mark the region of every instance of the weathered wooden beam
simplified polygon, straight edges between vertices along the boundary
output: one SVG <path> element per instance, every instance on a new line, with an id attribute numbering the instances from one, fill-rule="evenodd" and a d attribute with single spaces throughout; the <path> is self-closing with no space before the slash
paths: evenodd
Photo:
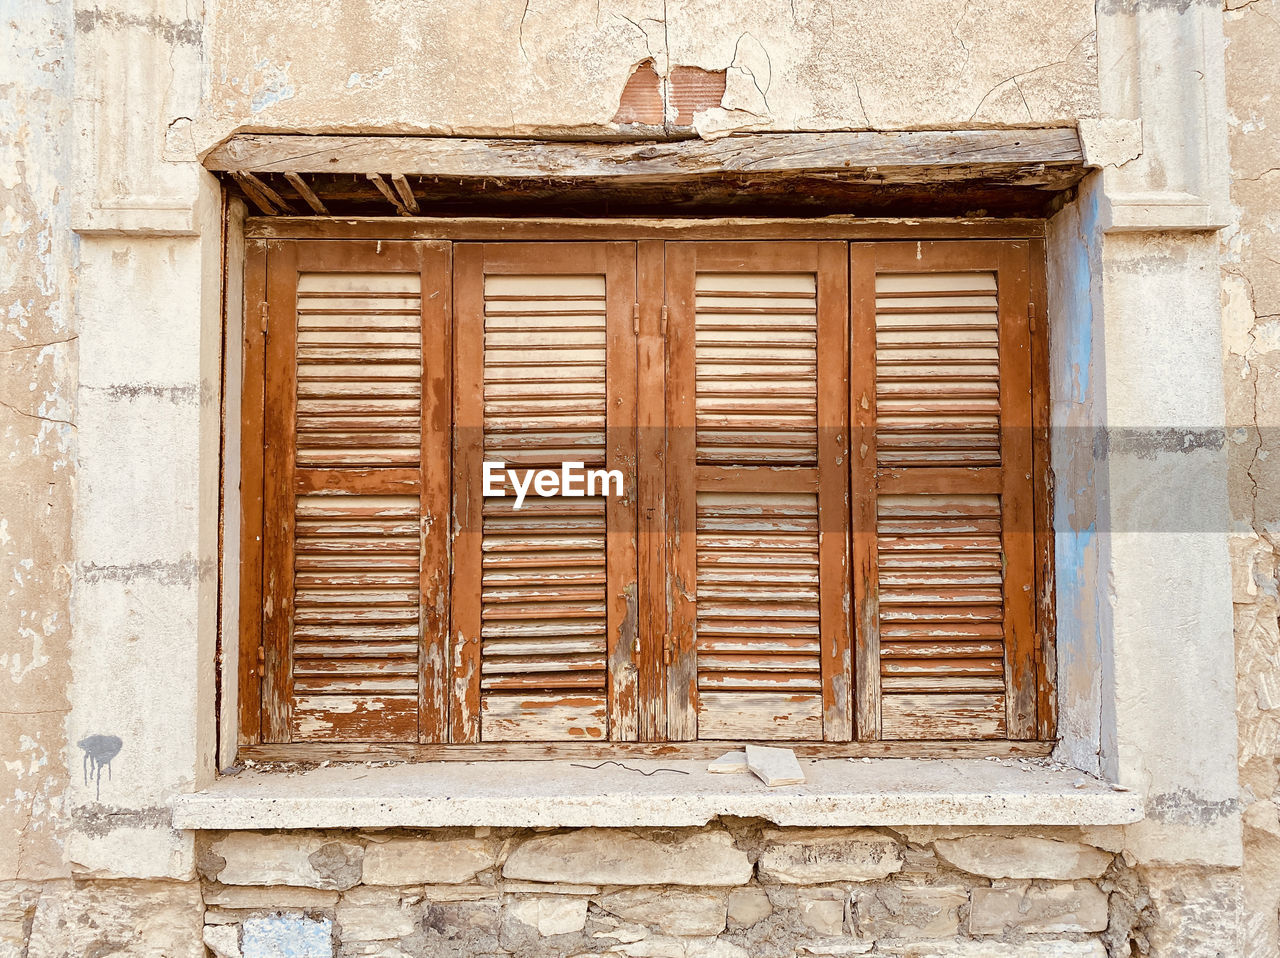
<path id="1" fill-rule="evenodd" d="M 285 172 L 284 177 L 307 204 L 317 215 L 328 215 L 328 210 L 323 203 L 300 175 L 293 172 Z"/>
<path id="2" fill-rule="evenodd" d="M 231 175 L 249 200 L 264 214 L 270 216 L 276 213 L 277 209 L 259 189 L 261 181 L 249 174 L 238 171 L 232 171 Z M 281 212 L 285 211 L 282 205 Z"/>
<path id="3" fill-rule="evenodd" d="M 272 172 L 377 174 L 382 171 L 440 177 L 536 178 L 661 181 L 703 174 L 857 174 L 879 182 L 949 182 L 1026 170 L 1027 175 L 1044 174 L 1043 166 L 1082 168 L 1083 158 L 1076 130 L 1067 128 L 1015 130 L 756 134 L 732 136 L 712 141 L 691 140 L 638 143 L 554 142 L 528 140 L 377 136 L 237 135 L 210 152 L 203 161 L 210 170 Z"/>
<path id="4" fill-rule="evenodd" d="M 404 204 L 410 214 L 419 214 L 419 206 L 413 194 L 412 189 L 406 177 L 403 174 L 397 173 L 391 176 L 392 183 Z"/>
<path id="5" fill-rule="evenodd" d="M 366 177 L 395 209 L 401 216 L 407 216 L 411 214 L 399 197 L 393 191 L 380 174 L 374 172 L 366 173 Z"/>
<path id="6" fill-rule="evenodd" d="M 275 207 L 283 213 L 294 213 L 293 207 L 265 182 L 249 172 L 240 172 L 237 178 L 243 187 L 248 184 Z"/>

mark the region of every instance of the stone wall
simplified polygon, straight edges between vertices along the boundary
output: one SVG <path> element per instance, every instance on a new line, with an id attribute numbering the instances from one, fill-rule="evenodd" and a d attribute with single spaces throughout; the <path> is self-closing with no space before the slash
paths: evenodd
<path id="1" fill-rule="evenodd" d="M 702 829 L 526 831 L 487 828 L 446 831 L 212 833 L 203 838 L 199 858 L 205 906 L 205 941 L 219 958 L 263 956 L 259 942 L 287 924 L 316 940 L 318 954 L 348 956 L 502 955 L 549 956 L 623 955 L 638 958 L 729 958 L 874 954 L 1102 958 L 1104 934 L 1125 941 L 1135 880 L 1110 850 L 1083 842 L 1075 829 L 1053 835 L 973 833 L 936 829 L 778 829 L 739 819 Z"/>

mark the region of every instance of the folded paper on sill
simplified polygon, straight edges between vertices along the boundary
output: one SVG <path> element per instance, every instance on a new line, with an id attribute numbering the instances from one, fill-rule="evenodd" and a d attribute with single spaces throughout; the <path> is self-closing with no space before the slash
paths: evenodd
<path id="1" fill-rule="evenodd" d="M 712 761 L 707 768 L 708 772 L 715 773 L 735 773 L 748 771 L 746 752 L 741 750 L 726 753 Z"/>
<path id="2" fill-rule="evenodd" d="M 747 745 L 745 751 L 747 767 L 768 786 L 777 786 L 803 784 L 807 780 L 792 749 Z"/>

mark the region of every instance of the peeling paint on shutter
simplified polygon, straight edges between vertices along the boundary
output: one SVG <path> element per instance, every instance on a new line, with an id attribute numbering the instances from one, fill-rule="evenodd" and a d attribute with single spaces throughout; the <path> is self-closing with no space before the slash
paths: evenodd
<path id="1" fill-rule="evenodd" d="M 433 529 L 432 497 L 422 479 L 423 450 L 435 430 L 424 426 L 424 381 L 435 387 L 446 368 L 439 357 L 445 325 L 437 300 L 448 290 L 448 250 L 439 244 L 288 244 L 268 260 L 269 297 L 266 469 L 269 505 L 264 540 L 264 642 L 271 695 L 263 697 L 268 740 L 417 742 L 422 730 L 435 728 L 441 706 L 434 669 L 443 639 L 438 621 L 445 528 Z"/>
<path id="2" fill-rule="evenodd" d="M 531 491 L 517 512 L 509 480 L 504 497 L 480 498 L 477 455 L 523 474 L 529 469 L 560 469 L 562 462 L 580 462 L 589 471 L 623 467 L 633 497 L 634 460 L 622 463 L 612 442 L 634 443 L 634 343 L 618 343 L 616 326 L 628 331 L 634 292 L 634 246 L 617 243 L 630 253 L 630 270 L 619 270 L 609 261 L 604 243 L 588 246 L 576 261 L 572 250 L 490 245 L 462 254 L 459 287 L 466 283 L 466 312 L 459 313 L 469 350 L 460 358 L 459 383 L 472 380 L 459 417 L 461 440 L 473 453 L 460 480 L 473 482 L 466 508 L 477 524 L 461 526 L 458 574 L 478 583 L 478 602 L 459 592 L 463 671 L 470 684 L 461 691 L 479 706 L 471 728 L 458 730 L 484 741 L 601 741 L 634 728 L 634 719 L 610 722 L 610 702 L 627 689 L 626 668 L 611 666 L 621 640 L 618 608 L 628 581 L 634 594 L 634 511 L 602 495 L 540 497 Z M 620 380 L 615 367 L 631 362 L 631 381 Z M 632 690 L 629 702 L 615 703 L 633 714 L 636 706 Z M 478 641 L 466 633 L 478 626 Z"/>
<path id="3" fill-rule="evenodd" d="M 839 716 L 850 708 L 847 686 L 848 655 L 838 598 L 843 592 L 843 549 L 829 549 L 845 536 L 839 512 L 847 507 L 843 479 L 825 517 L 820 472 L 839 469 L 824 446 L 822 433 L 842 431 L 845 304 L 842 261 L 823 277 L 819 244 L 678 244 L 668 245 L 668 303 L 672 310 L 670 351 L 672 451 L 668 465 L 675 528 L 672 533 L 673 631 L 677 644 L 670 705 L 673 738 L 807 740 L 840 737 Z M 835 409 L 821 398 L 819 344 L 831 352 L 835 388 L 827 390 Z M 838 604 L 823 606 L 823 528 L 829 532 L 826 582 Z"/>
<path id="4" fill-rule="evenodd" d="M 1034 697 L 1031 520 L 1030 360 L 1026 315 L 1026 245 L 1009 243 L 931 243 L 854 246 L 855 356 L 851 387 L 854 405 L 866 404 L 859 431 L 861 450 L 854 466 L 854 486 L 871 485 L 877 494 L 859 514 L 865 527 L 855 529 L 855 588 L 862 630 L 860 737 L 892 739 L 1030 738 L 1034 723 Z"/>

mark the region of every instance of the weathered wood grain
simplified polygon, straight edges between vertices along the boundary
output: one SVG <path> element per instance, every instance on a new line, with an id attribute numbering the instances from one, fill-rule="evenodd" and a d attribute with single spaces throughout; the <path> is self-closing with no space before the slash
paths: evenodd
<path id="1" fill-rule="evenodd" d="M 435 176 L 665 179 L 717 173 L 863 173 L 882 182 L 915 182 L 973 178 L 981 173 L 1016 171 L 1027 179 L 1045 176 L 1053 167 L 1082 168 L 1083 156 L 1076 131 L 1063 128 L 1030 130 L 806 133 L 732 136 L 712 141 L 690 140 L 637 143 L 557 142 L 494 139 L 240 134 L 213 149 L 203 160 L 207 169 L 240 172 L 397 174 Z"/>

